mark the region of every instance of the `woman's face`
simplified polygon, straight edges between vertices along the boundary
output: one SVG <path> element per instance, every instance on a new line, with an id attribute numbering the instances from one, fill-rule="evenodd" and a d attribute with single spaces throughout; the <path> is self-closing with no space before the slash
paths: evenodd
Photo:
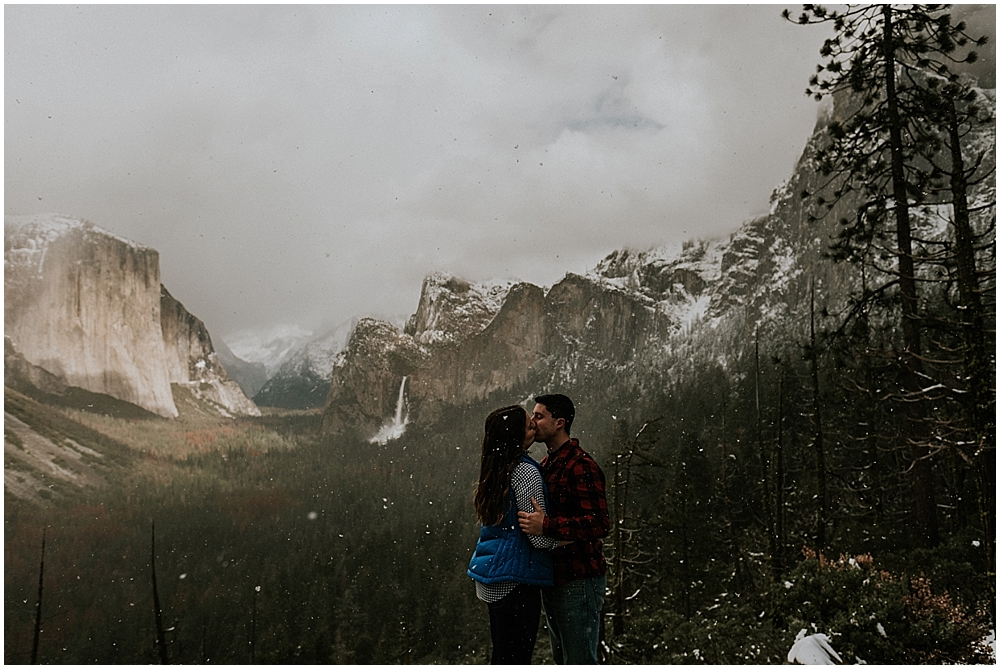
<path id="1" fill-rule="evenodd" d="M 534 443 L 536 434 L 534 422 L 532 417 L 529 413 L 526 417 L 525 439 L 523 446 L 526 450 Z"/>

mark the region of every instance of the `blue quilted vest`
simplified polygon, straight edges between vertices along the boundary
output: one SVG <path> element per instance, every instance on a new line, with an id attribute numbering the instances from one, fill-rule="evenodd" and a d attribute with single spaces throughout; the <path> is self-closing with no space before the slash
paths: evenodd
<path id="1" fill-rule="evenodd" d="M 511 487 L 509 505 L 500 524 L 483 527 L 467 572 L 470 577 L 485 584 L 509 581 L 544 586 L 553 586 L 553 572 L 551 556 L 547 551 L 534 548 L 517 523 L 517 510 L 513 488 Z M 540 469 L 538 463 L 526 456 L 522 456 L 521 462 L 527 462 Z M 545 490 L 546 505 L 548 509 L 548 494 Z"/>

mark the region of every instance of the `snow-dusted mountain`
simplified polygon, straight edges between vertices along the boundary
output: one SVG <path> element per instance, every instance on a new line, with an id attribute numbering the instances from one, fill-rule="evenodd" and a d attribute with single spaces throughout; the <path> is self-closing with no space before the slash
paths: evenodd
<path id="1" fill-rule="evenodd" d="M 827 119 L 822 119 L 790 177 L 773 191 L 769 213 L 748 221 L 726 238 L 693 241 L 648 250 L 616 250 L 583 276 L 570 274 L 548 289 L 527 284 L 476 285 L 442 273 L 428 276 L 416 310 L 403 332 L 367 319 L 360 322 L 340 363 L 335 368 L 323 419 L 326 432 L 352 431 L 367 439 L 393 415 L 405 376 L 410 423 L 433 418 L 448 406 L 460 406 L 496 395 L 504 401 L 558 388 L 596 406 L 614 406 L 617 413 L 642 410 L 640 403 L 660 393 L 674 379 L 696 377 L 700 370 L 716 367 L 724 370 L 746 353 L 755 333 L 772 354 L 799 350 L 808 337 L 811 295 L 815 295 L 816 309 L 839 319 L 862 278 L 855 265 L 834 263 L 825 255 L 839 232 L 839 219 L 850 215 L 859 204 L 845 197 L 829 215 L 813 221 L 812 202 L 799 194 L 817 191 L 825 180 L 814 161 L 816 146 L 824 141 Z M 921 238 L 944 244 L 949 233 L 944 217 L 933 206 L 913 209 L 914 232 Z M 990 216 L 996 185 L 986 183 L 972 197 L 985 205 L 979 217 Z M 982 137 L 970 138 L 985 147 L 995 147 L 995 128 L 987 126 Z M 993 91 L 984 93 L 993 105 Z"/>
<path id="2" fill-rule="evenodd" d="M 281 324 L 268 329 L 242 331 L 226 338 L 226 343 L 234 355 L 240 359 L 249 363 L 263 363 L 268 378 L 275 373 L 288 356 L 295 350 L 312 339 L 314 335 L 312 331 L 293 324 Z"/>
<path id="3" fill-rule="evenodd" d="M 5 336 L 25 364 L 50 374 L 59 384 L 111 396 L 165 417 L 178 416 L 171 386 L 183 386 L 196 398 L 224 414 L 260 414 L 257 408 L 228 376 L 215 355 L 210 336 L 203 323 L 184 308 L 160 282 L 159 255 L 155 250 L 116 236 L 80 218 L 55 214 L 5 217 L 4 291 Z"/>
<path id="4" fill-rule="evenodd" d="M 323 406 L 328 392 L 333 369 L 338 354 L 346 348 L 348 340 L 356 324 L 356 319 L 343 323 L 335 328 L 307 341 L 288 352 L 277 370 L 268 378 L 253 398 L 258 405 L 297 409 L 313 408 Z"/>

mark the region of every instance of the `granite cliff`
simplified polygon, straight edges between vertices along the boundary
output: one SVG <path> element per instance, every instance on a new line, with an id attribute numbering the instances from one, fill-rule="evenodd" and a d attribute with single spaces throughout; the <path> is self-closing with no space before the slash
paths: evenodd
<path id="1" fill-rule="evenodd" d="M 157 251 L 116 236 L 80 218 L 51 215 L 5 216 L 5 333 L 27 364 L 45 371 L 66 386 L 111 396 L 167 418 L 178 416 L 170 384 L 184 384 L 193 394 L 223 414 L 259 414 L 257 407 L 250 402 L 217 361 L 205 324 L 188 312 L 161 284 Z"/>
<path id="2" fill-rule="evenodd" d="M 473 284 L 459 278 L 435 272 L 425 280 L 418 308 L 403 333 L 387 323 L 366 319 L 360 321 L 348 347 L 335 366 L 323 422 L 325 432 L 335 433 L 347 430 L 368 438 L 394 414 L 406 376 L 405 400 L 412 419 L 433 417 L 446 407 L 481 400 L 495 393 L 535 384 L 549 385 L 588 376 L 592 369 L 632 365 L 636 352 L 657 348 L 662 332 L 670 327 L 669 320 L 649 298 L 591 277 L 569 275 L 548 291 L 529 283 Z"/>

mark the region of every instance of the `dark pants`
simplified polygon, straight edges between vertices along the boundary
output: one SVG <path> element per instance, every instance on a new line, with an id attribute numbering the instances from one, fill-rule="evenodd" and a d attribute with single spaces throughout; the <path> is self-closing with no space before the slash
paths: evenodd
<path id="1" fill-rule="evenodd" d="M 541 607 L 541 598 L 540 587 L 520 584 L 507 595 L 497 602 L 487 604 L 489 613 L 492 645 L 491 664 L 530 664 L 538 630 Z"/>
<path id="2" fill-rule="evenodd" d="M 569 664 L 573 665 L 596 664 L 600 627 L 600 618 L 605 595 L 606 575 L 595 577 L 579 579 L 562 585 L 543 589 L 542 595 L 555 664 Z"/>

